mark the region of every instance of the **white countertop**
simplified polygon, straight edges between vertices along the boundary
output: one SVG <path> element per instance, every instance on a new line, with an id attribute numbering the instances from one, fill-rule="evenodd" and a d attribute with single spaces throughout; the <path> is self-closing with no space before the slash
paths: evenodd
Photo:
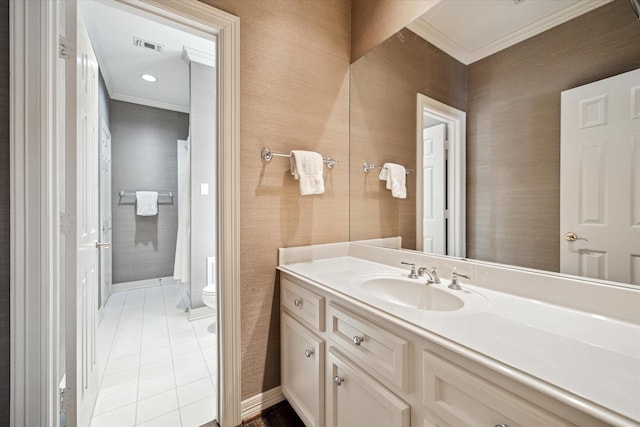
<path id="1" fill-rule="evenodd" d="M 640 423 L 640 326 L 546 303 L 461 283 L 463 291 L 447 290 L 448 281 L 433 286 L 456 295 L 465 302 L 464 308 L 453 311 L 426 311 L 394 304 L 372 296 L 352 283 L 355 278 L 374 273 L 407 274 L 405 270 L 349 256 L 340 257 L 281 265 L 280 269 L 309 279 L 328 288 L 367 304 L 429 333 L 436 334 L 448 340 L 524 373 L 536 379 L 582 398 L 606 409 Z"/>

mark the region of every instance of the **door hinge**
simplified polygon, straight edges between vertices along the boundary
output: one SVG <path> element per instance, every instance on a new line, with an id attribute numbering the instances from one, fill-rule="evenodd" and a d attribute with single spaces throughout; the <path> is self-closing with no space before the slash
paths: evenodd
<path id="1" fill-rule="evenodd" d="M 447 209 L 445 209 L 444 213 L 444 217 L 445 219 L 449 219 L 449 210 Z"/>
<path id="2" fill-rule="evenodd" d="M 69 58 L 73 55 L 75 50 L 70 41 L 70 40 L 65 37 L 61 35 L 59 35 L 59 57 L 64 59 L 68 59 Z"/>
<path id="3" fill-rule="evenodd" d="M 65 213 L 60 213 L 60 233 L 64 235 L 70 234 L 72 230 L 73 222 L 70 215 L 66 215 Z"/>
<path id="4" fill-rule="evenodd" d="M 72 391 L 70 387 L 66 387 L 64 388 L 60 388 L 60 412 L 65 412 L 66 414 L 67 409 L 69 409 L 71 405 L 71 397 Z"/>

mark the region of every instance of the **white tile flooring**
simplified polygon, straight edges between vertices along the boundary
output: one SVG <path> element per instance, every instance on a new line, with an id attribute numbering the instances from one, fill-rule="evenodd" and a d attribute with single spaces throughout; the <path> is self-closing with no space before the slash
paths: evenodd
<path id="1" fill-rule="evenodd" d="M 217 342 L 212 317 L 190 322 L 184 310 L 184 303 L 178 285 L 173 284 L 113 293 L 103 309 L 104 315 L 97 332 L 97 348 L 99 365 L 100 387 L 90 427 L 124 427 L 133 426 L 174 427 L 198 427 L 216 418 Z"/>

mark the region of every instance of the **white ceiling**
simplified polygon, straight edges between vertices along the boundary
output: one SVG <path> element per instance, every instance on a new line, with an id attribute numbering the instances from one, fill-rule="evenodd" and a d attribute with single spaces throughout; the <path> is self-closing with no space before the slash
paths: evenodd
<path id="1" fill-rule="evenodd" d="M 409 29 L 463 63 L 468 64 L 472 63 L 578 16 L 612 1 L 613 0 L 439 0 L 427 12 L 407 27 Z"/>
<path id="2" fill-rule="evenodd" d="M 195 34 L 170 27 L 142 16 L 139 11 L 127 8 L 112 1 L 85 0 L 80 2 L 82 15 L 88 30 L 110 97 L 114 99 L 178 111 L 190 112 L 189 89 L 189 66 L 182 58 L 184 46 L 215 56 L 215 41 L 211 36 Z M 134 45 L 134 37 L 162 45 L 163 51 L 159 52 Z M 147 82 L 141 79 L 141 74 L 151 74 L 158 78 L 157 82 Z"/>

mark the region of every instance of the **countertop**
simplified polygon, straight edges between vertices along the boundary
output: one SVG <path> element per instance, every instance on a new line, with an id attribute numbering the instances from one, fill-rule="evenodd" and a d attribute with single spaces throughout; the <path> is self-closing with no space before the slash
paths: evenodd
<path id="1" fill-rule="evenodd" d="M 426 338 L 434 334 L 539 380 L 542 388 L 548 384 L 549 390 L 558 388 L 640 424 L 640 327 L 634 324 L 466 284 L 461 280 L 462 291 L 447 290 L 448 281 L 443 279 L 443 283 L 431 285 L 457 296 L 465 302 L 465 307 L 454 311 L 425 311 L 388 302 L 371 295 L 353 284 L 356 278 L 377 273 L 407 275 L 405 270 L 349 256 L 280 265 L 280 270 L 308 279 L 339 293 L 355 299 L 411 325 L 424 332 Z M 573 405 L 590 413 L 592 408 L 585 408 L 573 401 Z"/>

